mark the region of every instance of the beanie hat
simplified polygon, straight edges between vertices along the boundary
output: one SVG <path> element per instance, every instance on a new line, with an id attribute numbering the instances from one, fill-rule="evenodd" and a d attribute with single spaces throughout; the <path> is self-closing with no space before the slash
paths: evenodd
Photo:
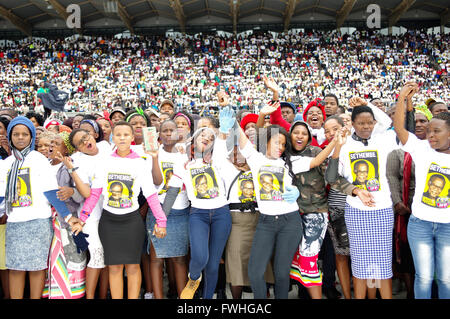
<path id="1" fill-rule="evenodd" d="M 303 112 L 303 119 L 306 123 L 307 119 L 307 114 L 310 108 L 314 106 L 319 107 L 323 115 L 323 119 L 325 120 L 326 118 L 325 109 L 324 111 L 324 106 L 322 103 L 321 99 L 317 98 L 316 99 L 310 102 L 307 106 Z"/>
<path id="2" fill-rule="evenodd" d="M 8 141 L 10 142 L 10 146 L 12 146 L 11 143 L 11 134 L 13 127 L 20 124 L 24 125 L 30 130 L 31 136 L 31 149 L 33 150 L 35 149 L 35 145 L 36 131 L 34 124 L 27 118 L 23 116 L 18 116 L 11 120 L 7 128 L 7 133 Z"/>
<path id="3" fill-rule="evenodd" d="M 249 123 L 255 123 L 256 125 L 259 116 L 257 115 L 259 114 L 251 113 L 249 114 L 248 114 L 241 120 L 240 125 L 243 131 L 245 131 L 245 126 Z"/>

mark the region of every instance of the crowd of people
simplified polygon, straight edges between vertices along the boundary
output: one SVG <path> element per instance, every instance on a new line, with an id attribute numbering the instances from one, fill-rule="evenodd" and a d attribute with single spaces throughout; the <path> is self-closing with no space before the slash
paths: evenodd
<path id="1" fill-rule="evenodd" d="M 425 96 L 441 97 L 448 104 L 449 88 L 447 77 L 450 63 L 448 35 L 431 35 L 419 29 L 401 36 L 387 36 L 367 31 L 355 31 L 352 35 L 321 31 L 277 34 L 268 32 L 248 34 L 241 34 L 237 37 L 213 35 L 181 36 L 135 36 L 130 38 L 78 37 L 55 40 L 25 40 L 20 43 L 7 42 L 0 49 L 0 70 L 3 76 L 0 86 L 0 100 L 6 105 L 24 109 L 40 107 L 36 94 L 43 82 L 51 82 L 70 94 L 71 98 L 66 107 L 68 111 L 88 112 L 129 106 L 156 107 L 166 98 L 171 99 L 177 107 L 185 107 L 192 112 L 198 112 L 204 108 L 208 111 L 215 107 L 214 95 L 218 89 L 225 89 L 239 107 L 244 107 L 256 112 L 264 102 L 266 90 L 261 80 L 265 75 L 274 77 L 279 83 L 281 92 L 285 101 L 291 102 L 301 110 L 313 99 L 331 90 L 343 105 L 353 96 L 360 96 L 367 99 L 380 98 L 385 102 L 394 100 L 398 91 L 406 81 L 414 81 L 421 84 L 423 89 L 416 98 L 421 102 Z"/>
<path id="2" fill-rule="evenodd" d="M 257 299 L 265 299 L 273 291 L 274 298 L 286 300 L 293 285 L 298 286 L 298 297 L 309 299 L 393 298 L 393 277 L 404 283 L 407 299 L 450 298 L 450 217 L 450 127 L 447 41 L 415 31 L 402 38 L 376 36 L 358 32 L 351 37 L 320 33 L 272 38 L 268 33 L 234 40 L 210 37 L 169 39 L 60 41 L 17 45 L 0 52 L 2 73 L 1 92 L 7 92 L 0 113 L 0 275 L 4 298 L 95 299 L 227 298 L 227 284 L 233 299 L 240 299 L 247 290 Z M 39 79 L 71 92 L 67 113 L 44 110 L 36 96 Z M 164 293 L 164 276 L 168 276 L 169 292 Z M 8 105 L 6 99 L 21 100 Z"/>

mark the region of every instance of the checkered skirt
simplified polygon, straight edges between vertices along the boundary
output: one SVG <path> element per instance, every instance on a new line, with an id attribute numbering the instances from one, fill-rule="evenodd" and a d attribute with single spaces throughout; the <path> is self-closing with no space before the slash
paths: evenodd
<path id="1" fill-rule="evenodd" d="M 345 209 L 345 222 L 347 227 L 350 245 L 350 251 L 352 271 L 353 275 L 359 279 L 388 279 L 393 276 L 392 269 L 392 241 L 394 221 L 394 216 L 392 208 L 386 208 L 378 210 L 361 210 L 346 204 Z"/>

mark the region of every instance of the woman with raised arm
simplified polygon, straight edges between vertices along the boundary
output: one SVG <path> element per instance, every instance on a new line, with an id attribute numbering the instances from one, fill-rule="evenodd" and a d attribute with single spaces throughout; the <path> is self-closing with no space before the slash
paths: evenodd
<path id="1" fill-rule="evenodd" d="M 449 205 L 450 197 L 450 112 L 443 112 L 433 117 L 429 123 L 427 129 L 426 140 L 421 140 L 404 128 L 404 122 L 406 105 L 405 100 L 408 96 L 417 92 L 418 88 L 417 83 L 407 82 L 400 92 L 394 117 L 394 128 L 404 150 L 410 154 L 415 164 L 416 187 L 411 207 L 411 214 L 407 228 L 408 239 L 412 253 L 416 272 L 414 286 L 415 299 L 430 299 L 432 283 L 436 276 L 439 299 L 450 299 L 450 283 L 449 279 L 450 263 L 450 210 Z"/>
<path id="2" fill-rule="evenodd" d="M 371 108 L 365 105 L 355 105 L 352 114 L 352 122 L 354 131 L 338 154 L 336 151 L 333 157 L 339 157 L 339 165 L 329 165 L 328 170 L 332 170 L 345 178 L 351 183 L 361 189 L 370 192 L 372 196 L 362 198 L 348 195 L 346 199 L 345 214 L 345 222 L 348 232 L 355 298 L 362 299 L 366 298 L 367 287 L 371 288 L 376 287 L 380 289 L 381 298 L 392 299 L 392 253 L 393 217 L 392 204 L 389 187 L 386 176 L 386 164 L 388 154 L 397 147 L 395 137 L 387 132 L 374 134 L 374 129 L 376 122 L 374 114 Z M 327 172 L 328 182 L 333 182 L 333 178 L 329 177 Z"/>
<path id="3" fill-rule="evenodd" d="M 334 146 L 330 146 L 328 150 L 320 153 L 317 157 L 290 156 L 290 137 L 281 126 L 273 125 L 265 129 L 260 129 L 262 133 L 257 145 L 257 149 L 254 148 L 240 127 L 238 128 L 240 151 L 249 164 L 255 183 L 258 182 L 255 188 L 256 199 L 261 214 L 259 218 L 252 246 L 249 263 L 249 276 L 255 299 L 266 299 L 266 284 L 264 277 L 267 265 L 273 253 L 274 257 L 275 298 L 284 299 L 288 298 L 290 265 L 302 238 L 302 222 L 299 212 L 299 207 L 296 201 L 299 193 L 295 183 L 296 174 L 309 170 L 320 165 L 327 157 Z M 220 131 L 227 132 L 233 126 L 234 114 L 230 109 L 226 108 L 220 112 Z"/>
<path id="4" fill-rule="evenodd" d="M 226 160 L 223 153 L 216 152 L 216 136 L 214 131 L 206 126 L 197 130 L 183 148 L 187 151 L 178 159 L 173 168 L 173 174 L 170 180 L 169 187 L 163 205 L 164 212 L 168 215 L 171 211 L 179 190 L 184 186 L 191 204 L 189 219 L 189 237 L 191 258 L 189 264 L 188 282 L 180 295 L 180 299 L 192 299 L 202 280 L 204 279 L 203 294 L 203 299 L 212 299 L 216 286 L 218 278 L 219 263 L 231 229 L 231 219 L 223 177 L 217 165 L 221 161 Z M 204 272 L 204 278 L 201 277 Z"/>

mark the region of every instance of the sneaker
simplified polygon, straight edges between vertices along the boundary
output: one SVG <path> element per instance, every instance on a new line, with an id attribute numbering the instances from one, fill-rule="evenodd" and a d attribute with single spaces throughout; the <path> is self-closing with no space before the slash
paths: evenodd
<path id="1" fill-rule="evenodd" d="M 188 273 L 188 278 L 189 278 L 188 282 L 182 292 L 181 291 L 180 299 L 193 299 L 194 295 L 200 284 L 202 278 L 200 274 L 200 278 L 196 280 L 193 280 L 191 279 L 189 274 Z"/>
<path id="2" fill-rule="evenodd" d="M 150 292 L 148 292 L 144 294 L 144 299 L 154 299 L 154 294 Z"/>

